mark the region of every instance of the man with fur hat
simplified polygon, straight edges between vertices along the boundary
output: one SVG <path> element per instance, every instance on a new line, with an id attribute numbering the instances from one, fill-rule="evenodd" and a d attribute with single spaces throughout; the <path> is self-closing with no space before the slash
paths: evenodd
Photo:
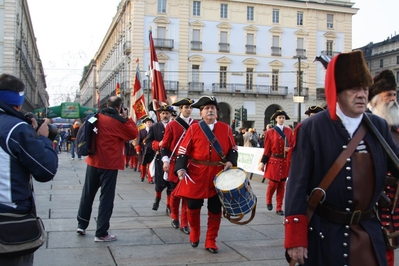
<path id="1" fill-rule="evenodd" d="M 189 98 L 185 98 L 173 104 L 173 106 L 178 106 L 181 114 L 175 119 L 168 123 L 162 143 L 161 150 L 163 165 L 163 169 L 168 175 L 168 180 L 171 186 L 171 189 L 174 190 L 179 180 L 177 176 L 173 171 L 177 156 L 177 149 L 187 130 L 192 123 L 198 123 L 197 121 L 191 118 L 192 109 L 191 105 L 195 102 Z M 171 219 L 172 217 L 171 225 L 177 229 L 179 228 L 183 232 L 189 235 L 190 231 L 188 224 L 187 215 L 187 207 L 186 200 L 176 196 L 172 192 L 170 201 L 171 211 Z M 182 209 L 180 218 L 179 220 L 180 201 L 182 204 Z"/>
<path id="2" fill-rule="evenodd" d="M 392 138 L 385 120 L 377 116 L 366 113 L 369 89 L 373 81 L 361 51 L 355 51 L 348 53 L 341 53 L 333 58 L 327 67 L 325 86 L 328 109 L 301 122 L 295 129 L 294 146 L 292 150 L 291 163 L 285 201 L 285 241 L 284 245 L 287 250 L 288 258 L 292 259 L 291 266 L 295 262 L 305 265 L 322 265 L 326 266 L 345 265 L 380 265 L 387 265 L 386 250 L 380 222 L 375 214 L 374 208 L 385 185 L 385 177 L 387 170 L 398 172 L 387 158 L 387 155 L 370 129 L 366 128 L 362 120 L 369 118 L 397 156 L 399 153 L 399 148 Z M 336 161 L 343 151 L 349 152 L 350 156 L 343 155 L 341 160 Z M 316 205 L 310 209 L 307 204 Z M 349 143 L 353 137 L 357 141 Z M 330 171 L 337 171 L 332 174 L 326 174 Z M 324 179 L 326 175 L 331 177 Z"/>
<path id="3" fill-rule="evenodd" d="M 164 175 L 162 157 L 161 153 L 161 149 L 166 128 L 171 118 L 172 113 L 174 110 L 172 106 L 166 105 L 162 105 L 157 111 L 159 115 L 160 121 L 156 123 L 150 128 L 148 136 L 146 142 L 147 149 L 151 148 L 156 154 L 155 167 L 155 174 L 154 179 L 156 196 L 153 205 L 152 210 L 157 211 L 159 207 L 159 205 L 162 195 L 162 191 L 167 188 L 166 194 L 167 192 L 166 214 L 169 215 L 171 211 L 170 206 L 170 197 L 172 190 L 171 185 L 169 181 L 164 180 Z"/>
<path id="4" fill-rule="evenodd" d="M 264 171 L 264 177 L 269 180 L 266 192 L 266 204 L 269 211 L 273 210 L 272 198 L 275 191 L 277 191 L 276 196 L 276 214 L 283 216 L 284 214 L 282 207 L 285 191 L 285 186 L 288 175 L 289 166 L 289 162 L 287 155 L 290 148 L 290 144 L 292 141 L 292 129 L 288 127 L 284 126 L 284 122 L 290 119 L 286 112 L 282 110 L 277 110 L 271 117 L 271 119 L 276 121 L 276 125 L 272 129 L 265 132 L 264 152 L 260 163 L 258 167 L 260 171 Z"/>
<path id="5" fill-rule="evenodd" d="M 190 242 L 192 247 L 197 247 L 199 243 L 201 229 L 200 222 L 201 207 L 207 197 L 208 218 L 205 245 L 206 250 L 212 253 L 218 253 L 218 248 L 216 244 L 216 240 L 220 226 L 222 213 L 222 206 L 213 182 L 215 176 L 222 170 L 227 170 L 229 167 L 237 165 L 238 154 L 231 127 L 227 124 L 216 120 L 218 107 L 218 103 L 215 97 L 211 96 L 203 96 L 195 103 L 191 105 L 194 108 L 199 108 L 202 121 L 191 125 L 188 129 L 178 149 L 178 155 L 174 170 L 181 181 L 176 188 L 176 196 L 187 198 L 187 214 L 191 230 L 190 235 Z M 209 141 L 209 138 L 216 139 L 218 144 Z"/>
<path id="6" fill-rule="evenodd" d="M 369 102 L 368 107 L 373 113 L 385 119 L 390 127 L 392 136 L 396 143 L 399 144 L 399 107 L 396 98 L 397 85 L 396 82 L 395 77 L 391 70 L 385 70 L 374 77 L 374 84 L 370 87 L 369 96 Z M 381 206 L 384 204 L 379 203 L 379 216 L 384 227 L 389 233 L 399 232 L 399 210 L 398 201 L 395 197 L 398 188 L 397 179 L 388 172 L 384 192 L 390 199 L 391 203 L 386 206 Z M 394 266 L 394 249 L 387 249 L 387 254 L 388 266 Z M 399 245 L 399 238 L 394 238 L 395 245 Z"/>
<path id="7" fill-rule="evenodd" d="M 153 124 L 154 123 L 153 119 L 149 116 L 148 115 L 144 117 L 143 116 L 142 123 L 146 126 L 140 130 L 139 131 L 137 141 L 135 148 L 138 155 L 138 165 L 140 165 L 140 172 L 141 182 L 143 182 L 147 174 L 148 178 L 148 183 L 153 183 L 153 179 L 150 174 L 148 170 L 148 167 L 155 154 L 151 148 L 147 148 L 146 144 L 145 146 L 145 141 L 147 137 L 150 128 Z"/>

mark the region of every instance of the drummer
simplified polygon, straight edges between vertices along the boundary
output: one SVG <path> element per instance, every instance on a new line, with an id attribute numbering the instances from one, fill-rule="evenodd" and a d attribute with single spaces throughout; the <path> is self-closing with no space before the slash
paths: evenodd
<path id="1" fill-rule="evenodd" d="M 195 103 L 191 105 L 194 108 L 199 108 L 202 121 L 189 127 L 185 136 L 181 142 L 178 151 L 178 155 L 174 169 L 181 181 L 175 190 L 176 196 L 187 198 L 187 208 L 188 220 L 191 228 L 190 237 L 190 243 L 193 248 L 197 247 L 200 241 L 200 217 L 201 209 L 205 198 L 207 198 L 208 218 L 207 229 L 205 241 L 205 249 L 212 253 L 218 253 L 218 248 L 216 244 L 216 240 L 220 226 L 222 213 L 221 211 L 222 207 L 213 183 L 214 177 L 221 171 L 237 165 L 238 154 L 231 127 L 227 124 L 216 120 L 218 108 L 218 103 L 215 97 L 211 96 L 203 96 Z M 210 143 L 209 139 L 217 139 Z"/>

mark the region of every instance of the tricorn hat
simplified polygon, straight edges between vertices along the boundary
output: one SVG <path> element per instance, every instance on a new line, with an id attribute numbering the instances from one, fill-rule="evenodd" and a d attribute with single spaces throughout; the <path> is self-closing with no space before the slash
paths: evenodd
<path id="1" fill-rule="evenodd" d="M 199 108 L 206 105 L 215 105 L 218 111 L 219 109 L 217 99 L 213 96 L 202 96 L 198 101 L 193 104 L 191 104 L 191 107 L 195 108 Z"/>
<path id="2" fill-rule="evenodd" d="M 181 100 L 176 102 L 171 105 L 176 106 L 190 105 L 194 103 L 194 100 L 193 100 L 189 98 L 183 98 L 185 99 L 181 99 Z"/>
<path id="3" fill-rule="evenodd" d="M 158 110 L 155 111 L 160 112 L 166 111 L 171 113 L 175 111 L 173 107 L 169 105 L 165 105 L 161 106 Z"/>
<path id="4" fill-rule="evenodd" d="M 325 84 L 325 89 L 328 108 L 332 120 L 337 120 L 336 110 L 337 94 L 347 89 L 351 89 L 357 87 L 362 87 L 369 88 L 373 82 L 371 75 L 364 58 L 362 51 L 358 50 L 350 53 L 342 53 L 334 57 L 328 65 L 326 73 Z"/>
<path id="5" fill-rule="evenodd" d="M 142 118 L 142 123 L 144 123 L 148 121 L 152 121 L 154 124 L 154 120 L 149 116 L 147 115 Z"/>
<path id="6" fill-rule="evenodd" d="M 271 118 L 269 119 L 274 120 L 279 116 L 283 116 L 281 115 L 285 116 L 286 120 L 289 120 L 290 118 L 285 111 L 281 110 L 277 110 L 271 117 Z"/>
<path id="7" fill-rule="evenodd" d="M 397 85 L 394 74 L 391 70 L 384 70 L 374 77 L 374 84 L 370 87 L 369 92 L 369 101 L 376 95 L 382 92 L 386 91 L 397 90 Z"/>
<path id="8" fill-rule="evenodd" d="M 306 115 L 310 115 L 312 113 L 316 113 L 320 112 L 324 110 L 324 108 L 319 106 L 310 106 L 305 112 L 304 114 Z"/>

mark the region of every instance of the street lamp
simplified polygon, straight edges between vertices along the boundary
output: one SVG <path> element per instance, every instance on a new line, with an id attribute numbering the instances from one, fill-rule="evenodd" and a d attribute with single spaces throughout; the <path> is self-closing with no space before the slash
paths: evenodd
<path id="1" fill-rule="evenodd" d="M 303 101 L 301 96 L 302 88 L 302 78 L 301 63 L 301 59 L 307 59 L 307 57 L 302 55 L 296 55 L 298 56 L 293 56 L 294 59 L 298 59 L 298 65 L 297 84 L 297 90 L 298 102 L 297 100 L 298 106 L 298 121 L 296 122 L 300 123 L 301 121 L 301 104 Z"/>

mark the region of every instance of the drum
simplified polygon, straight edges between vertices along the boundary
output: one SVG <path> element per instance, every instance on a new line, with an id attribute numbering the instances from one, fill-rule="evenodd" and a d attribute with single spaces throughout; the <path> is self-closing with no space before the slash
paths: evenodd
<path id="1" fill-rule="evenodd" d="M 224 210 L 224 216 L 231 222 L 239 224 L 245 224 L 250 222 L 254 218 L 256 209 L 256 205 L 257 199 L 253 192 L 248 179 L 244 170 L 240 168 L 236 167 L 232 167 L 225 171 L 219 172 L 214 179 L 214 184 L 218 194 L 220 200 L 223 206 Z M 246 214 L 250 213 L 252 210 L 252 214 L 250 220 L 245 222 L 239 222 L 244 216 Z"/>

